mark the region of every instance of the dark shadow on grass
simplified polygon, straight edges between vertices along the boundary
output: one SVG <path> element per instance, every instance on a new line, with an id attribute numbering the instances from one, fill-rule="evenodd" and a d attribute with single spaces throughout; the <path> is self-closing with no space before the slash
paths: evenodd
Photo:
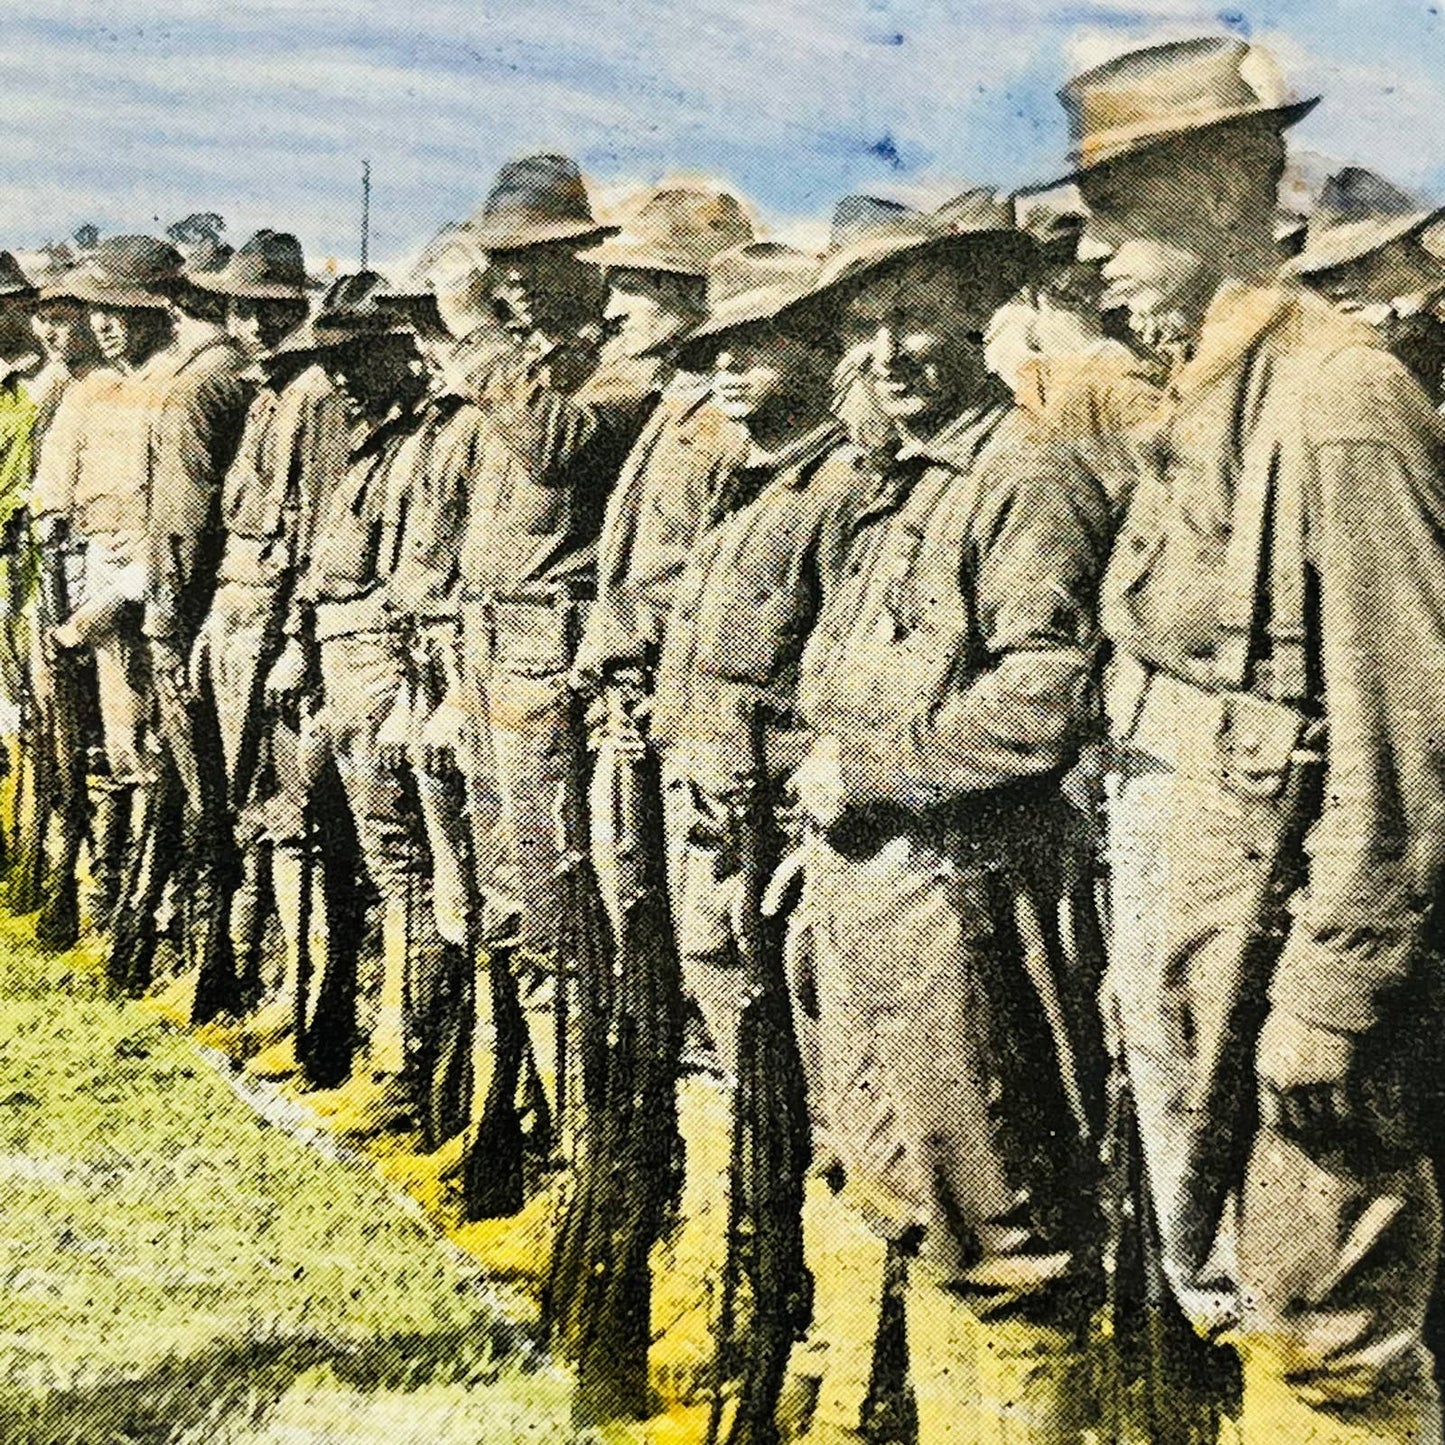
<path id="1" fill-rule="evenodd" d="M 533 1331 L 498 1316 L 479 1320 L 465 1329 L 358 1340 L 299 1334 L 216 1341 L 193 1356 L 171 1356 L 137 1379 L 120 1375 L 37 1397 L 0 1384 L 0 1440 L 7 1445 L 159 1445 L 212 1438 L 225 1438 L 225 1428 L 259 1427 L 300 1375 L 326 1365 L 343 1385 L 359 1392 L 408 1390 L 435 1384 L 487 1385 L 508 1371 L 536 1368 L 544 1359 Z"/>

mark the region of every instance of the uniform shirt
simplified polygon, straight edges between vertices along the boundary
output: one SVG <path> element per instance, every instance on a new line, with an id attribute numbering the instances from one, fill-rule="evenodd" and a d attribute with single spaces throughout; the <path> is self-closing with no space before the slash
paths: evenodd
<path id="1" fill-rule="evenodd" d="M 486 454 L 487 428 L 477 407 L 453 392 L 445 392 L 428 403 L 415 432 L 405 443 L 396 461 L 397 484 L 391 488 L 387 530 L 398 539 L 395 565 L 388 579 L 388 603 L 396 613 L 424 623 L 447 621 L 455 617 L 460 576 L 460 540 L 466 526 L 473 480 Z"/>
<path id="2" fill-rule="evenodd" d="M 192 631 L 208 597 L 219 485 L 238 443 L 250 394 L 243 357 L 227 338 L 209 333 L 192 342 L 164 347 L 132 372 L 100 368 L 70 386 L 57 410 L 36 486 L 36 512 L 67 516 L 75 536 L 105 539 L 116 562 L 136 567 L 146 608 L 146 632 L 163 639 Z"/>
<path id="3" fill-rule="evenodd" d="M 1308 886 L 1292 900 L 1293 922 L 1271 987 L 1275 1005 L 1316 1026 L 1345 1031 L 1367 1029 L 1416 965 L 1426 908 L 1438 894 L 1445 834 L 1445 485 L 1445 431 L 1426 394 L 1372 332 L 1310 295 L 1232 285 L 1223 288 L 1208 312 L 1193 358 L 1178 372 L 1162 408 L 1151 468 L 1140 483 L 1108 573 L 1102 617 L 1116 648 L 1140 662 L 1206 688 L 1217 686 L 1225 619 L 1254 609 L 1260 596 L 1235 597 L 1224 575 L 1235 500 L 1251 481 L 1273 499 L 1299 497 L 1299 523 L 1285 529 L 1278 504 L 1270 507 L 1266 569 L 1273 569 L 1301 536 L 1307 589 L 1302 668 L 1283 686 L 1275 658 L 1252 655 L 1244 687 L 1295 703 L 1328 723 L 1325 805 L 1308 838 Z"/>
<path id="4" fill-rule="evenodd" d="M 662 748 L 703 748 L 729 774 L 749 768 L 750 710 L 762 705 L 777 728 L 793 730 L 798 661 L 815 617 L 838 572 L 859 483 L 855 451 L 846 445 L 842 426 L 831 420 L 763 465 L 738 468 L 716 502 L 721 516 L 699 539 L 678 587 L 659 665 L 651 733 Z"/>
<path id="5" fill-rule="evenodd" d="M 1060 772 L 1070 763 L 1088 714 L 1094 638 L 1093 606 L 1111 535 L 1109 499 L 1067 447 L 1052 446 L 1023 412 L 1000 404 L 966 413 L 932 441 L 875 470 L 839 582 L 808 644 L 801 667 L 800 710 L 813 731 L 839 740 L 846 806 L 890 803 L 921 814 L 981 792 Z"/>
<path id="6" fill-rule="evenodd" d="M 483 386 L 478 403 L 485 421 L 461 552 L 462 585 L 468 595 L 481 598 L 558 591 L 574 596 L 590 596 L 595 589 L 597 541 L 608 496 L 624 460 L 662 388 L 654 370 L 631 363 L 602 367 L 573 394 L 555 390 L 519 359 L 495 367 Z"/>
<path id="7" fill-rule="evenodd" d="M 612 667 L 655 667 L 679 580 L 700 530 L 715 519 L 714 507 L 725 481 L 747 457 L 747 432 L 712 406 L 709 386 L 697 377 L 687 376 L 672 383 L 629 455 L 609 502 L 600 543 L 597 596 L 579 652 L 578 669 L 599 679 Z"/>
<path id="8" fill-rule="evenodd" d="M 349 428 L 343 403 L 322 369 L 315 365 L 262 382 L 250 404 L 242 438 L 221 490 L 221 519 L 228 541 L 221 568 L 222 580 L 258 581 L 251 559 L 258 549 L 233 542 L 275 543 L 275 567 L 286 568 L 291 552 L 302 557 L 302 532 L 308 545 L 315 523 L 345 471 Z M 265 371 L 256 367 L 252 375 L 261 382 Z"/>
<path id="9" fill-rule="evenodd" d="M 151 638 L 190 640 L 206 613 L 220 555 L 219 501 L 222 483 L 237 450 L 254 387 L 245 357 L 229 338 L 214 332 L 167 347 L 141 367 L 135 378 L 149 392 L 150 414 L 147 532 L 148 542 L 145 631 Z"/>
<path id="10" fill-rule="evenodd" d="M 36 433 L 40 412 L 31 396 L 28 382 L 17 370 L 0 380 L 0 528 L 4 528 L 29 500 L 35 467 Z"/>
<path id="11" fill-rule="evenodd" d="M 395 493 L 410 476 L 410 468 L 397 465 L 422 420 L 419 405 L 396 404 L 381 422 L 359 426 L 353 433 L 346 475 L 333 494 L 310 550 L 306 570 L 297 589 L 297 602 L 304 605 L 355 602 L 368 598 L 375 602 L 373 625 L 381 626 L 386 583 L 397 563 L 400 539 L 394 521 L 401 513 Z"/>

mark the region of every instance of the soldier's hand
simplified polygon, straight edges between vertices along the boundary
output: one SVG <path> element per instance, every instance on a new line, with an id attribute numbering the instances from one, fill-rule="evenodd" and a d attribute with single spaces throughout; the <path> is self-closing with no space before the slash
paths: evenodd
<path id="1" fill-rule="evenodd" d="M 1358 1054 L 1358 1038 L 1354 1035 L 1320 1027 L 1275 1008 L 1269 1013 L 1257 1043 L 1256 1060 L 1265 1110 L 1273 1112 L 1275 1126 L 1302 1139 L 1330 1135 L 1353 1117 L 1358 1110 L 1359 1092 L 1355 1085 L 1355 1066 Z"/>
<path id="2" fill-rule="evenodd" d="M 265 686 L 265 700 L 268 709 L 278 715 L 294 719 L 298 715 L 302 698 L 309 691 L 310 667 L 305 646 L 299 638 L 290 638 L 269 672 Z"/>
<path id="3" fill-rule="evenodd" d="M 54 647 L 64 652 L 72 652 L 84 646 L 84 639 L 75 620 L 71 619 L 49 631 L 48 636 Z"/>
<path id="4" fill-rule="evenodd" d="M 449 693 L 430 714 L 421 730 L 420 743 L 423 766 L 430 773 L 440 775 L 456 770 L 464 749 L 468 715 L 460 697 Z"/>
<path id="5" fill-rule="evenodd" d="M 415 716 L 414 700 L 409 690 L 403 686 L 379 731 L 377 741 L 380 758 L 383 766 L 394 771 L 402 770 L 409 764 Z"/>
<path id="6" fill-rule="evenodd" d="M 837 738 L 820 737 L 791 778 L 790 787 L 805 815 L 820 827 L 827 828 L 839 821 L 844 811 L 845 803 L 840 751 Z"/>
<path id="7" fill-rule="evenodd" d="M 150 646 L 152 672 L 157 684 L 178 701 L 185 702 L 191 698 L 191 677 L 188 658 L 184 650 L 168 639 L 152 638 Z"/>

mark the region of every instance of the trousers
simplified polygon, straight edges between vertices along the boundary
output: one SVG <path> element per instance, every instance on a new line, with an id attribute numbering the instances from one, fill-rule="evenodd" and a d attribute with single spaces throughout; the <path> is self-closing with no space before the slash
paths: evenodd
<path id="1" fill-rule="evenodd" d="M 1246 1440 L 1387 1441 L 1435 1438 L 1437 1405 L 1422 1334 L 1439 1249 L 1440 1209 L 1427 1152 L 1401 1112 L 1333 1140 L 1291 1138 L 1259 1091 L 1253 1048 L 1267 1011 L 1270 975 L 1288 926 L 1288 898 L 1299 885 L 1297 793 L 1282 774 L 1278 793 L 1241 790 L 1190 743 L 1191 721 L 1204 705 L 1195 697 L 1164 726 L 1150 720 L 1167 706 L 1162 683 L 1117 745 L 1109 789 L 1109 846 L 1115 921 L 1103 1005 L 1115 1021 L 1136 1104 L 1144 1163 L 1167 1278 L 1199 1333 L 1236 1343 L 1244 1361 Z M 1378 1040 L 1378 1098 L 1400 1100 L 1401 1037 Z"/>

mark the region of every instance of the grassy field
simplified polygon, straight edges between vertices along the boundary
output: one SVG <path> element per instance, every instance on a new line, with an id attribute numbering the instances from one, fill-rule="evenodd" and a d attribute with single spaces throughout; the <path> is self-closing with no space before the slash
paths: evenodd
<path id="1" fill-rule="evenodd" d="M 567 1441 L 567 1379 L 542 1361 L 527 1327 L 505 1312 L 478 1269 L 405 1209 L 373 1170 L 304 1144 L 253 1111 L 187 1038 L 140 1005 L 118 1005 L 103 997 L 84 953 L 47 960 L 27 944 L 21 924 L 0 928 L 0 1439 L 10 1445 L 309 1445 Z"/>

